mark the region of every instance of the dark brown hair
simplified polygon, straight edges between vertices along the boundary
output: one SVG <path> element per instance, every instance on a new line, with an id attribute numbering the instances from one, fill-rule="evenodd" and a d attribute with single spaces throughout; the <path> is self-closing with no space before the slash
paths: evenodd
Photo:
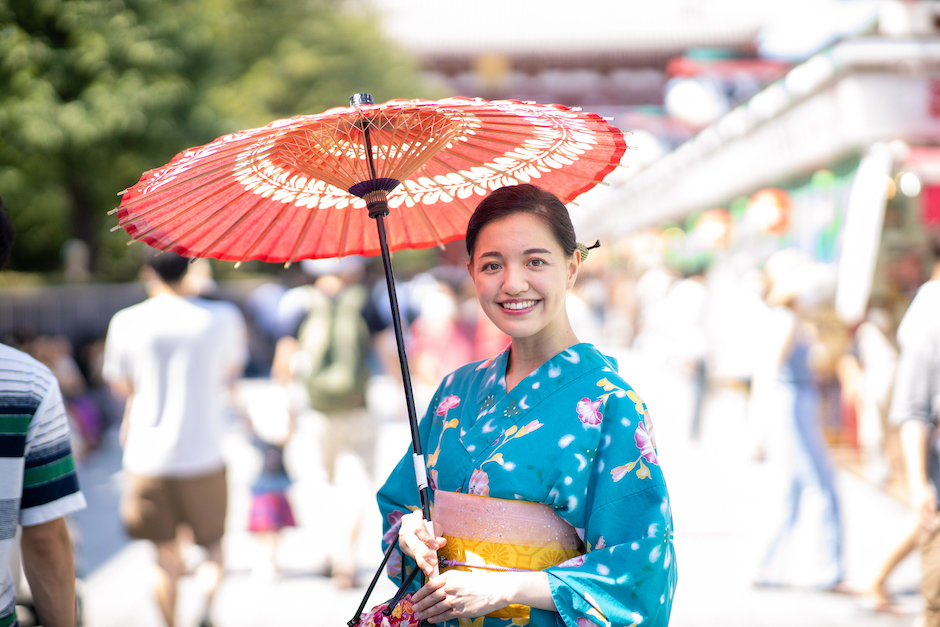
<path id="1" fill-rule="evenodd" d="M 476 241 L 480 232 L 487 224 L 518 213 L 530 214 L 538 218 L 549 228 L 557 242 L 569 257 L 577 250 L 577 242 L 573 226 L 567 209 L 557 196 L 548 191 L 531 184 L 522 184 L 503 187 L 492 192 L 482 200 L 470 218 L 467 229 L 466 242 L 468 255 L 472 259 Z"/>
<path id="2" fill-rule="evenodd" d="M 190 260 L 170 251 L 163 252 L 149 251 L 145 264 L 150 266 L 165 283 L 171 284 L 181 281 L 188 271 Z"/>

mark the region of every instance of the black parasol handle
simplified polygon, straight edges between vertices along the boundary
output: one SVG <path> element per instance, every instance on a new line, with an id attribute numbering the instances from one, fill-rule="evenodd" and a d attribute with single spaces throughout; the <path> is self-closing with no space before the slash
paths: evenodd
<path id="1" fill-rule="evenodd" d="M 412 439 L 412 447 L 415 463 L 415 469 L 422 509 L 424 520 L 431 520 L 429 487 L 427 483 L 426 468 L 420 440 L 418 423 L 407 358 L 398 302 L 390 256 L 388 248 L 386 226 L 384 213 L 380 211 L 374 211 L 370 204 L 370 216 L 376 220 L 385 275 L 389 294 L 392 313 L 392 319 L 402 376 L 409 422 Z M 387 202 L 385 211 L 387 214 Z"/>
<path id="2" fill-rule="evenodd" d="M 414 468 L 423 517 L 433 536 L 433 527 L 431 522 L 430 499 L 430 490 L 428 486 L 426 464 L 422 451 L 408 365 L 391 261 L 388 248 L 385 216 L 388 212 L 387 201 L 381 200 L 369 204 L 370 216 L 376 220 L 392 312 L 392 316 L 402 375 L 412 441 Z M 430 623 L 422 619 L 420 627 L 430 627 Z M 428 580 L 422 571 L 421 576 L 422 585 Z M 400 600 L 401 593 L 395 597 Z M 380 207 L 384 203 L 384 212 Z M 403 584 L 403 589 L 407 588 L 407 584 Z M 415 565 L 415 571 L 420 570 Z"/>

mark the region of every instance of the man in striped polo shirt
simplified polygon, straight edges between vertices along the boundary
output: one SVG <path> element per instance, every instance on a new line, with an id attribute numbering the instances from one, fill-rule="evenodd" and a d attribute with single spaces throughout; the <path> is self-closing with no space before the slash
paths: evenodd
<path id="1" fill-rule="evenodd" d="M 24 353 L 0 344 L 0 627 L 16 626 L 14 576 L 10 567 L 17 526 L 22 524 L 21 550 L 23 565 L 41 623 L 46 627 L 75 627 L 75 572 L 73 551 L 64 516 L 85 507 L 85 500 L 79 489 L 70 445 L 68 425 L 59 385 L 48 368 Z M 0 199 L 0 269 L 5 265 L 13 245 L 13 230 Z"/>

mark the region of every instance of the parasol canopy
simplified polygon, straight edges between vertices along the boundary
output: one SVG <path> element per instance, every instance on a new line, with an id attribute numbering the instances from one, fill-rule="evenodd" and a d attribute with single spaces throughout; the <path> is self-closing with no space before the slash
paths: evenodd
<path id="1" fill-rule="evenodd" d="M 367 193 L 388 193 L 387 235 L 389 250 L 432 247 L 463 238 L 470 214 L 484 195 L 501 186 L 530 182 L 553 192 L 566 203 L 595 186 L 618 165 L 626 147 L 622 133 L 599 116 L 557 105 L 450 97 L 439 101 L 393 100 L 383 104 L 358 104 L 272 122 L 264 127 L 237 132 L 177 155 L 169 164 L 144 174 L 138 183 L 126 191 L 116 211 L 120 225 L 134 240 L 188 257 L 208 257 L 239 262 L 251 259 L 286 264 L 300 259 L 380 254 L 378 230 L 368 221 Z"/>

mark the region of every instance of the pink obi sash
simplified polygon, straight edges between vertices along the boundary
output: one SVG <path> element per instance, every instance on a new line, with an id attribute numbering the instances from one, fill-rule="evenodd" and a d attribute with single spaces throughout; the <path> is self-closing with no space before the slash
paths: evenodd
<path id="1" fill-rule="evenodd" d="M 435 493 L 433 519 L 442 526 L 447 543 L 439 552 L 442 562 L 442 570 L 453 568 L 470 571 L 482 570 L 539 571 L 582 554 L 582 542 L 574 528 L 560 517 L 549 505 L 449 492 L 439 491 Z M 488 615 L 501 618 L 520 618 L 528 616 L 529 606 L 511 605 Z"/>

